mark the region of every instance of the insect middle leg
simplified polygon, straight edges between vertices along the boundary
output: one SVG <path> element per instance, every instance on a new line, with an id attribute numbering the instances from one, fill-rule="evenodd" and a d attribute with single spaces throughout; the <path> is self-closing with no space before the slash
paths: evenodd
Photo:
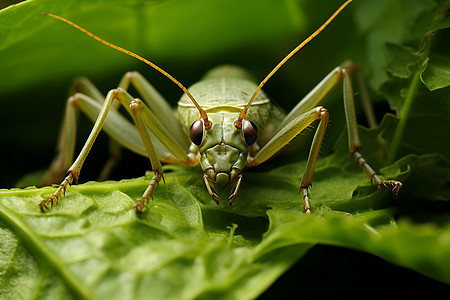
<path id="1" fill-rule="evenodd" d="M 393 180 L 382 180 L 370 166 L 361 154 L 361 144 L 357 126 L 352 84 L 350 73 L 350 69 L 356 66 L 350 63 L 344 65 L 336 68 L 321 81 L 286 117 L 281 123 L 273 138 L 251 159 L 249 165 L 257 165 L 268 159 L 283 147 L 307 126 L 317 119 L 321 120 L 315 134 L 311 147 L 306 168 L 300 186 L 300 190 L 303 198 L 304 210 L 305 213 L 311 213 L 310 200 L 308 190 L 312 182 L 312 176 L 328 120 L 328 114 L 323 107 L 314 107 L 321 103 L 329 92 L 342 80 L 343 82 L 343 96 L 348 134 L 349 150 L 351 155 L 356 161 L 361 168 L 367 172 L 371 180 L 374 180 L 378 187 L 391 185 L 394 194 L 397 194 L 402 185 L 400 182 Z"/>

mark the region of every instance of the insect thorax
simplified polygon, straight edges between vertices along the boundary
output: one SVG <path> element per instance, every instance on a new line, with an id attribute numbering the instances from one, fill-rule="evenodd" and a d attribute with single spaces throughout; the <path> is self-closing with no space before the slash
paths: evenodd
<path id="1" fill-rule="evenodd" d="M 242 68 L 235 66 L 226 65 L 217 67 L 206 73 L 202 80 L 190 87 L 189 90 L 195 99 L 206 112 L 239 113 L 246 105 L 257 88 L 257 85 L 249 73 Z M 255 123 L 259 128 L 263 128 L 270 117 L 271 105 L 270 101 L 262 90 L 257 96 L 247 114 L 247 118 Z M 181 124 L 188 130 L 193 122 L 199 119 L 199 113 L 189 98 L 184 94 L 178 103 L 178 113 Z"/>

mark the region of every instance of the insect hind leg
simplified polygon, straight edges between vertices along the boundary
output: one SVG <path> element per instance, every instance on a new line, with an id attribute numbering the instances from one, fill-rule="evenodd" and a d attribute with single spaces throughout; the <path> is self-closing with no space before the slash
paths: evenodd
<path id="1" fill-rule="evenodd" d="M 371 181 L 375 181 L 380 191 L 382 187 L 392 186 L 392 193 L 397 196 L 402 186 L 401 182 L 394 180 L 382 180 L 376 173 L 364 158 L 360 152 L 362 147 L 357 126 L 356 116 L 352 83 L 350 73 L 351 64 L 346 64 L 350 67 L 344 66 L 341 70 L 343 81 L 343 92 L 344 104 L 348 134 L 349 150 L 352 157 L 360 167 L 363 170 L 367 173 Z"/>

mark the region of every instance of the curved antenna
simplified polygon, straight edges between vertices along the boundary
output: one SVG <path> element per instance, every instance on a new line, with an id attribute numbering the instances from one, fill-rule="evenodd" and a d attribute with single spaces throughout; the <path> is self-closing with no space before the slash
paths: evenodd
<path id="1" fill-rule="evenodd" d="M 303 47 L 319 34 L 346 6 L 353 0 L 348 0 L 338 8 L 328 20 L 324 23 L 312 34 L 301 43 L 293 50 L 273 69 L 264 79 L 259 85 L 246 106 L 241 112 L 238 119 L 235 123 L 235 127 L 238 129 L 242 129 L 242 122 L 249 108 L 253 101 L 264 85 L 272 76 L 276 72 L 280 69 L 283 64 L 287 61 Z"/>
<path id="2" fill-rule="evenodd" d="M 185 94 L 189 97 L 198 110 L 202 119 L 203 119 L 206 130 L 210 129 L 212 125 L 208 118 L 206 113 L 190 93 L 187 88 L 182 85 L 181 83 L 168 73 L 158 66 L 150 61 L 133 52 L 130 51 L 113 44 L 99 37 L 78 25 L 73 22 L 66 19 L 62 17 L 49 13 L 42 12 L 42 14 L 58 19 L 72 26 L 105 45 L 131 56 L 143 62 L 156 70 L 165 76 L 173 82 L 182 89 Z"/>

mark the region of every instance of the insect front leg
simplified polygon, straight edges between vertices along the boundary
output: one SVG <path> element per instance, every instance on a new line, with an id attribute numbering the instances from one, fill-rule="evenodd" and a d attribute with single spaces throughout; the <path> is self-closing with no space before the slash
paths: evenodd
<path id="1" fill-rule="evenodd" d="M 132 115 L 131 102 L 135 99 L 121 88 L 110 91 L 102 105 L 86 95 L 82 94 L 76 94 L 73 98 L 77 105 L 87 116 L 95 121 L 94 126 L 81 152 L 69 169 L 66 177 L 52 197 L 43 200 L 39 205 L 42 211 L 48 209 L 58 202 L 60 198 L 65 192 L 69 185 L 77 181 L 82 166 L 100 130 L 104 130 L 119 143 L 133 151 L 144 156 L 148 156 L 148 152 L 145 144 L 143 143 L 142 136 L 134 126 L 116 110 L 110 110 L 116 98 Z M 187 155 L 189 146 L 179 146 L 173 137 L 169 134 L 162 134 L 164 128 L 160 123 L 155 134 L 160 137 L 154 146 L 156 154 L 162 161 L 176 163 L 183 163 L 190 160 L 191 156 Z M 175 155 L 173 155 L 165 149 L 174 149 Z M 177 144 L 177 147 L 171 147 L 171 144 Z M 145 116 L 144 120 L 149 119 Z"/>
<path id="2" fill-rule="evenodd" d="M 304 213 L 310 213 L 311 210 L 309 198 L 308 189 L 311 184 L 313 171 L 320 149 L 321 144 L 323 139 L 328 121 L 329 114 L 325 108 L 320 106 L 296 117 L 282 128 L 253 158 L 249 158 L 247 165 L 252 166 L 258 165 L 267 160 L 291 141 L 296 136 L 312 123 L 319 119 L 320 121 L 315 133 L 307 163 L 306 169 L 303 176 L 300 186 L 303 196 Z"/>
<path id="3" fill-rule="evenodd" d="M 149 109 L 145 103 L 139 99 L 132 99 L 129 94 L 123 93 L 118 98 L 121 103 L 125 106 L 129 103 L 128 107 L 135 122 L 150 161 L 153 170 L 155 174 L 143 195 L 135 204 L 135 209 L 136 213 L 141 213 L 151 197 L 153 198 L 153 192 L 158 186 L 160 181 L 163 176 L 163 172 L 161 160 L 168 162 L 189 165 L 196 165 L 200 162 L 198 156 L 186 150 L 186 147 L 179 143 L 173 135 L 169 133 L 159 119 L 151 109 Z M 156 138 L 167 150 L 158 154 L 153 145 L 152 137 Z"/>

